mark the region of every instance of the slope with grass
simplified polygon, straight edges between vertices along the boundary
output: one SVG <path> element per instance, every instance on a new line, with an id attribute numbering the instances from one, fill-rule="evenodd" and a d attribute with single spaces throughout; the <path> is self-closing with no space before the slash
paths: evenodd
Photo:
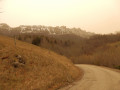
<path id="1" fill-rule="evenodd" d="M 78 57 L 77 60 L 75 57 L 74 63 L 80 63 L 87 64 L 85 63 L 90 64 L 91 64 L 103 66 L 107 66 L 108 67 L 120 69 L 120 42 L 114 42 L 116 43 L 112 43 L 106 44 L 95 49 L 93 53 L 91 54 L 85 54 Z"/>
<path id="2" fill-rule="evenodd" d="M 100 35 L 95 35 L 89 38 L 83 38 L 73 35 L 62 35 L 56 36 L 58 35 L 47 36 L 49 35 L 40 36 L 29 34 L 25 34 L 18 37 L 20 38 L 18 39 L 22 40 L 26 42 L 32 43 L 36 45 L 53 51 L 59 54 L 63 55 L 67 57 L 73 61 L 73 63 L 78 64 L 80 63 L 87 64 L 101 65 L 119 69 L 120 67 L 119 50 L 119 43 L 116 47 L 115 43 L 117 44 L 120 40 L 120 34 L 116 34 Z M 113 45 L 113 46 L 110 45 L 114 44 Z"/>
<path id="3" fill-rule="evenodd" d="M 80 73 L 79 69 L 78 69 L 72 64 L 70 60 L 63 56 L 61 56 L 53 52 L 41 48 L 34 45 L 23 42 L 16 40 L 16 47 L 14 44 L 14 39 L 2 36 L 0 36 L 0 90 L 19 90 L 17 89 L 24 90 L 39 90 L 54 89 L 58 88 L 67 84 L 73 81 L 79 77 Z"/>
<path id="4" fill-rule="evenodd" d="M 116 47 L 114 44 L 114 43 L 118 43 L 120 40 L 120 35 L 119 33 L 117 34 L 99 35 L 95 35 L 89 38 L 82 38 L 78 36 L 72 35 L 53 35 L 50 36 L 46 35 L 40 36 L 31 34 L 25 34 L 18 37 L 20 38 L 16 37 L 20 40 L 22 40 L 26 42 L 32 43 L 43 48 L 45 48 L 53 51 L 59 54 L 63 55 L 67 57 L 73 61 L 73 63 L 78 64 L 80 63 L 87 64 L 101 65 L 119 69 L 120 67 L 119 50 L 119 43 Z M 109 45 L 112 44 L 113 44 L 113 46 Z"/>

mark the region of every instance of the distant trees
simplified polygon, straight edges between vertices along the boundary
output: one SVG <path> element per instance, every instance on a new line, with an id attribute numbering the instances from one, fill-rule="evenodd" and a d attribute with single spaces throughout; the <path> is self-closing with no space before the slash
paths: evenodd
<path id="1" fill-rule="evenodd" d="M 5 23 L 1 23 L 0 25 L 1 27 L 0 28 L 5 29 L 9 29 L 11 27 Z"/>
<path id="2" fill-rule="evenodd" d="M 0 23 L 0 34 L 4 34 L 5 36 L 8 32 L 8 35 L 15 34 L 17 39 L 39 46 L 44 48 L 49 49 L 57 53 L 65 56 L 69 58 L 74 62 L 72 63 L 86 63 L 91 64 L 111 66 L 114 67 L 114 63 L 116 68 L 120 69 L 120 65 L 118 61 L 120 61 L 119 52 L 120 50 L 118 50 L 119 44 L 116 45 L 110 49 L 111 48 L 109 44 L 115 43 L 120 41 L 120 33 L 115 34 L 101 35 L 96 35 L 89 37 L 91 38 L 86 38 L 80 37 L 76 35 L 72 34 L 59 34 L 61 33 L 61 29 L 63 30 L 62 33 L 65 30 L 70 30 L 64 26 L 58 27 L 51 27 L 47 28 L 39 26 L 41 27 L 39 31 L 43 30 L 45 32 L 37 32 L 36 28 L 37 29 L 39 29 L 35 26 L 31 29 L 35 32 L 25 33 L 21 29 L 21 27 L 17 28 L 11 29 L 13 30 L 8 30 L 9 26 L 6 24 L 2 23 L 1 25 Z M 74 31 L 83 33 L 81 29 L 81 32 L 80 29 L 72 28 Z M 49 34 L 46 32 L 50 31 L 50 33 L 54 33 L 55 30 L 55 34 Z M 26 31 L 27 29 L 29 32 L 30 27 L 27 27 Z M 23 30 L 24 28 L 24 26 L 22 26 Z M 115 55 L 114 53 L 111 53 L 115 51 Z M 109 59 L 110 61 L 112 63 L 109 63 Z M 116 47 L 116 52 L 115 50 Z M 117 56 L 116 54 L 117 51 Z M 20 33 L 21 32 L 23 33 Z"/>
<path id="3" fill-rule="evenodd" d="M 89 38 L 85 38 L 77 37 L 73 35 L 52 35 L 36 34 L 32 34 L 28 33 L 30 34 L 20 34 L 20 37 L 18 36 L 19 41 L 21 39 L 26 42 L 28 41 L 33 44 L 44 48 L 49 49 L 57 53 L 65 56 L 69 58 L 74 62 L 72 63 L 82 63 L 89 64 L 102 65 L 111 67 L 120 68 L 119 50 L 118 51 L 119 45 L 120 44 L 114 45 L 112 48 L 111 45 L 107 45 L 112 43 L 119 42 L 120 40 L 120 34 L 116 34 L 102 35 L 95 35 L 88 39 Z"/>
<path id="4" fill-rule="evenodd" d="M 69 40 L 67 41 L 65 41 L 64 44 L 65 47 L 69 47 L 71 44 Z"/>
<path id="5" fill-rule="evenodd" d="M 96 51 L 96 48 L 103 46 L 107 44 L 116 42 L 120 41 L 120 34 L 116 34 L 115 36 L 115 34 L 105 35 L 96 35 L 88 39 L 86 38 L 77 37 L 73 36 L 65 35 L 59 35 L 61 36 L 53 35 L 54 36 L 50 35 L 36 34 L 22 34 L 16 38 L 18 38 L 18 39 L 26 42 L 31 43 L 35 45 L 40 46 L 44 48 L 48 48 L 47 49 L 51 48 L 51 50 L 56 51 L 54 52 L 60 53 L 68 57 L 73 56 L 77 56 L 75 57 L 86 54 L 89 55 L 90 55 Z"/>

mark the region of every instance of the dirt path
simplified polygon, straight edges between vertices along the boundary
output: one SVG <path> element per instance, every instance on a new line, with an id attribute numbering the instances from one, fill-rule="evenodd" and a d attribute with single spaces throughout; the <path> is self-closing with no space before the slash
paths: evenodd
<path id="1" fill-rule="evenodd" d="M 73 84 L 59 90 L 120 90 L 120 73 L 104 68 L 98 66 L 88 65 L 75 65 L 77 66 L 82 69 L 83 69 L 84 73 L 84 75 L 82 79 L 74 83 Z"/>

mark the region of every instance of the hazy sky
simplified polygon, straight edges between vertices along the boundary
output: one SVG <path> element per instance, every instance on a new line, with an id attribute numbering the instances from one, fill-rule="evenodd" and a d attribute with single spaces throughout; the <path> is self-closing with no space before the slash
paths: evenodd
<path id="1" fill-rule="evenodd" d="M 25 24 L 26 25 L 40 25 L 55 26 L 59 26 L 64 25 L 68 27 L 78 27 L 87 31 L 99 33 L 111 33 L 116 31 L 120 31 L 120 0 L 0 0 L 0 11 L 5 11 L 2 13 L 0 13 L 0 22 L 9 24 L 11 26 L 17 26 Z"/>

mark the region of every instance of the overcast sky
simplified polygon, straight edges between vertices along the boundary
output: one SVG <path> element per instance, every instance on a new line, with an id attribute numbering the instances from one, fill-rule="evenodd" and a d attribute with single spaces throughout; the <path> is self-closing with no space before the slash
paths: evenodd
<path id="1" fill-rule="evenodd" d="M 116 31 L 120 31 L 120 0 L 0 0 L 0 12 L 3 11 L 3 13 L 0 13 L 0 23 L 6 23 L 11 26 L 28 25 L 40 25 L 55 26 L 59 26 L 64 25 L 68 27 L 78 27 L 87 31 L 98 33 L 112 33 Z"/>

